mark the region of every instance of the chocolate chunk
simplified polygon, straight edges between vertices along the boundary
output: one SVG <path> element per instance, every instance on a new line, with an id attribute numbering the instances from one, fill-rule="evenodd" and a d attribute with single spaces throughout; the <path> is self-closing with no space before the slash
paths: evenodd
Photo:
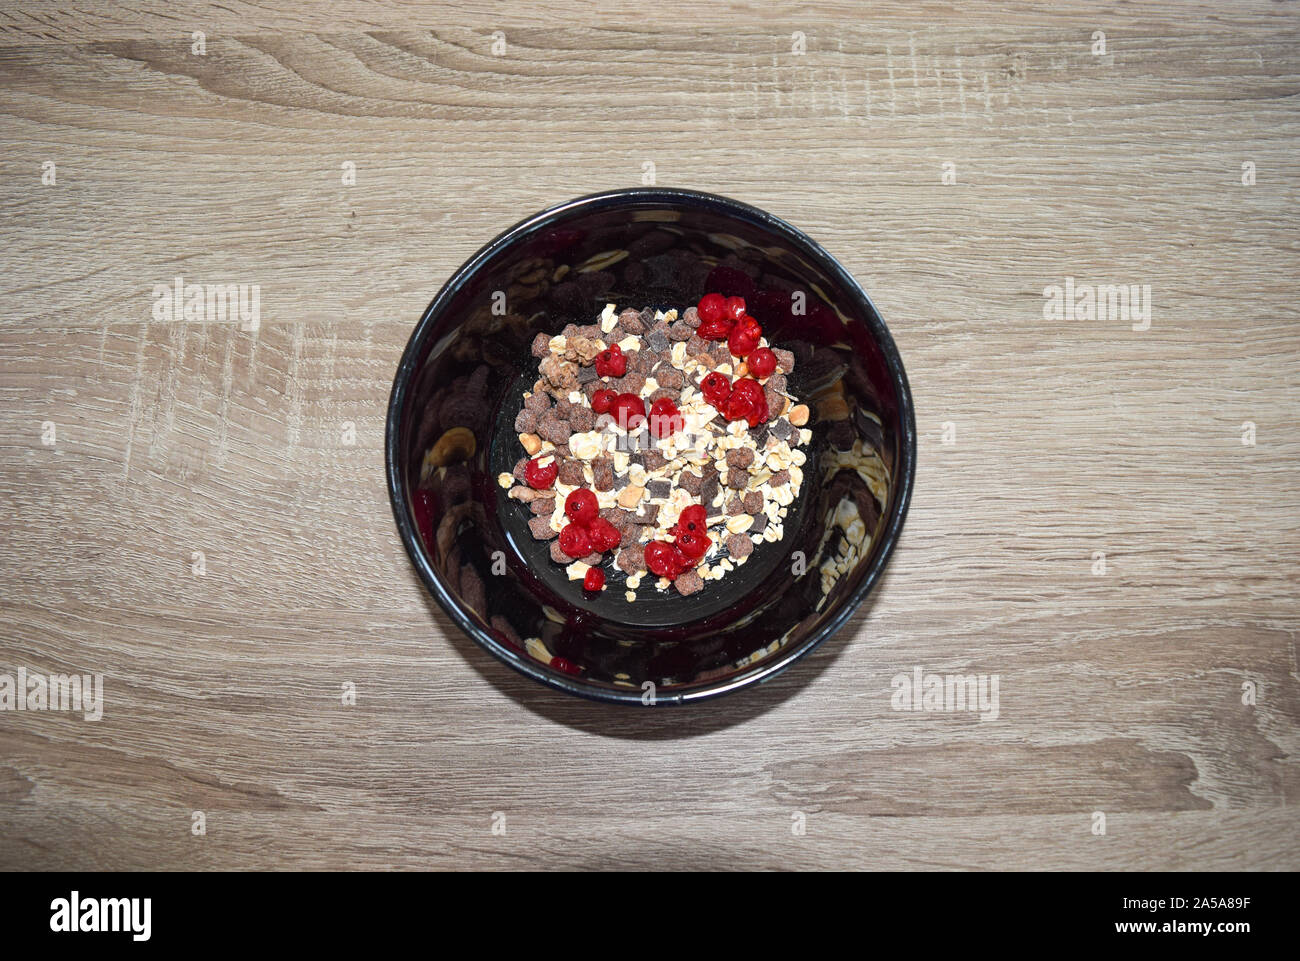
<path id="1" fill-rule="evenodd" d="M 607 520 L 620 531 L 624 531 L 635 528 L 635 524 L 631 512 L 619 507 L 612 507 L 599 510 L 600 516 Z"/>
<path id="2" fill-rule="evenodd" d="M 743 534 L 732 534 L 726 537 L 724 543 L 730 556 L 736 559 L 746 557 L 753 552 L 754 546 L 750 536 Z"/>
<path id="3" fill-rule="evenodd" d="M 667 465 L 667 457 L 661 451 L 651 448 L 640 452 L 637 456 L 641 458 L 641 463 L 647 472 L 653 472 L 661 469 Z"/>
<path id="4" fill-rule="evenodd" d="M 651 525 L 656 524 L 660 510 L 659 506 L 643 501 L 638 511 L 632 515 L 634 523 L 641 525 Z"/>
<path id="5" fill-rule="evenodd" d="M 601 456 L 592 460 L 591 464 L 593 471 L 594 485 L 597 491 L 611 491 L 614 486 L 614 472 L 612 458 Z"/>
<path id="6" fill-rule="evenodd" d="M 756 514 L 763 511 L 763 496 L 761 491 L 755 490 L 745 494 L 742 501 L 744 512 L 751 514 Z"/>
<path id="7" fill-rule="evenodd" d="M 770 486 L 775 487 L 783 486 L 789 483 L 791 478 L 789 470 L 785 469 L 775 473 L 771 476 L 768 482 Z"/>
<path id="8" fill-rule="evenodd" d="M 639 394 L 645 385 L 646 378 L 643 373 L 629 369 L 623 377 L 614 379 L 615 388 L 621 393 Z"/>
<path id="9" fill-rule="evenodd" d="M 656 323 L 655 316 L 656 312 L 654 308 L 650 307 L 646 307 L 641 310 L 640 315 L 643 325 L 647 331 Z"/>
<path id="10" fill-rule="evenodd" d="M 549 354 L 550 335 L 543 333 L 538 333 L 533 340 L 531 347 L 531 355 L 537 358 L 542 358 Z"/>
<path id="11" fill-rule="evenodd" d="M 678 486 L 694 496 L 699 496 L 701 492 L 703 483 L 703 477 L 694 473 L 689 470 L 683 470 L 678 478 Z"/>
<path id="12" fill-rule="evenodd" d="M 770 424 L 770 432 L 779 440 L 789 442 L 794 429 L 792 424 L 785 418 L 779 418 Z"/>
<path id="13" fill-rule="evenodd" d="M 594 429 L 596 421 L 596 413 L 589 408 L 579 404 L 573 404 L 569 410 L 568 423 L 574 432 L 587 432 Z"/>
<path id="14" fill-rule="evenodd" d="M 658 357 L 650 349 L 641 349 L 626 354 L 628 361 L 628 370 L 638 372 L 646 376 L 658 362 Z"/>
<path id="15" fill-rule="evenodd" d="M 617 556 L 617 566 L 622 570 L 628 573 L 633 573 L 647 570 L 644 559 L 644 550 L 629 546 L 620 550 Z"/>
<path id="16" fill-rule="evenodd" d="M 535 539 L 540 540 L 549 540 L 557 537 L 559 534 L 550 527 L 550 519 L 545 517 L 533 517 L 528 524 L 530 532 Z"/>
<path id="17" fill-rule="evenodd" d="M 719 477 L 716 473 L 711 477 L 707 476 L 703 479 L 699 496 L 701 504 L 711 508 L 713 502 L 716 498 L 720 488 Z"/>
<path id="18" fill-rule="evenodd" d="M 647 495 L 652 498 L 659 499 L 667 499 L 671 493 L 671 484 L 666 480 L 650 480 L 646 486 Z"/>
<path id="19" fill-rule="evenodd" d="M 550 412 L 540 418 L 537 432 L 541 438 L 555 444 L 566 443 L 573 432 L 568 424 Z"/>
<path id="20" fill-rule="evenodd" d="M 726 340 L 710 342 L 708 351 L 715 359 L 719 363 L 729 362 L 732 358 L 727 341 Z"/>
<path id="21" fill-rule="evenodd" d="M 769 425 L 766 423 L 761 423 L 755 427 L 749 429 L 749 433 L 757 449 L 762 449 L 764 445 L 769 432 Z"/>
<path id="22" fill-rule="evenodd" d="M 761 534 L 767 527 L 769 519 L 765 512 L 760 512 L 754 515 L 754 521 L 748 533 L 753 534 Z"/>
<path id="23" fill-rule="evenodd" d="M 618 316 L 618 325 L 626 335 L 637 336 L 645 332 L 646 327 L 641 318 L 640 312 L 634 309 L 626 308 Z"/>
<path id="24" fill-rule="evenodd" d="M 749 468 L 754 461 L 755 457 L 755 452 L 747 447 L 730 448 L 726 453 L 726 462 L 729 468 L 737 468 L 743 470 Z"/>
<path id="25" fill-rule="evenodd" d="M 537 431 L 539 418 L 537 412 L 526 408 L 520 410 L 515 419 L 514 428 L 517 433 L 534 433 Z"/>
<path id="26" fill-rule="evenodd" d="M 685 386 L 685 378 L 681 370 L 669 365 L 661 364 L 651 373 L 660 386 L 679 391 Z"/>
<path id="27" fill-rule="evenodd" d="M 556 502 L 554 497 L 545 498 L 539 497 L 529 501 L 529 508 L 532 514 L 549 519 L 555 510 Z"/>
<path id="28" fill-rule="evenodd" d="M 558 480 L 567 486 L 578 487 L 585 485 L 585 475 L 582 461 L 575 459 L 566 459 L 560 462 L 558 474 Z"/>
<path id="29" fill-rule="evenodd" d="M 693 594 L 701 590 L 704 585 L 700 576 L 695 570 L 688 570 L 677 577 L 673 583 L 680 595 L 687 596 Z"/>
<path id="30" fill-rule="evenodd" d="M 640 530 L 635 524 L 627 529 L 621 530 L 620 547 L 630 547 L 636 545 L 640 540 Z"/>
<path id="31" fill-rule="evenodd" d="M 772 388 L 770 384 L 763 388 L 768 411 L 769 417 L 776 417 L 783 408 L 785 403 L 783 396 Z"/>
<path id="32" fill-rule="evenodd" d="M 578 368 L 577 377 L 579 384 L 586 384 L 600 379 L 594 367 L 585 365 Z"/>
<path id="33" fill-rule="evenodd" d="M 646 342 L 651 350 L 657 353 L 669 350 L 670 346 L 670 342 L 665 332 L 658 330 L 652 330 L 646 337 Z"/>

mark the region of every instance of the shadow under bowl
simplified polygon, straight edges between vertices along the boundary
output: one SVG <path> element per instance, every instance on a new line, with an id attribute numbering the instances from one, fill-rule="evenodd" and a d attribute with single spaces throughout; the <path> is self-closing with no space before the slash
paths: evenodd
<path id="1" fill-rule="evenodd" d="M 683 704 L 727 693 L 771 678 L 843 626 L 879 578 L 904 522 L 915 470 L 916 434 L 910 389 L 893 340 L 867 294 L 824 248 L 779 218 L 734 200 L 695 191 L 650 188 L 621 190 L 575 199 L 525 219 L 485 246 L 454 274 L 427 308 L 412 334 L 395 377 L 387 418 L 386 459 L 388 486 L 399 533 L 424 585 L 468 637 L 513 668 L 559 690 L 603 701 L 630 704 Z M 535 335 L 593 323 L 605 305 L 685 309 L 710 290 L 743 297 L 771 343 L 796 354 L 787 390 L 811 409 L 803 486 L 788 511 L 781 540 L 759 545 L 746 563 L 689 598 L 642 588 L 636 603 L 627 602 L 617 573 L 600 595 L 588 595 L 549 556 L 549 545 L 528 535 L 528 506 L 508 498 L 496 479 L 524 454 L 513 425 L 523 394 L 537 380 L 537 361 L 530 352 Z"/>

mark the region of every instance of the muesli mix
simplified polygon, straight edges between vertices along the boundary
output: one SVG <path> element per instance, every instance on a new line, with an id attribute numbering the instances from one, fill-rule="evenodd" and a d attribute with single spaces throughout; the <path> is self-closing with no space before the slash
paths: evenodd
<path id="1" fill-rule="evenodd" d="M 526 396 L 514 424 L 526 456 L 497 480 L 509 497 L 528 505 L 532 537 L 550 542 L 551 558 L 588 591 L 604 591 L 606 562 L 627 575 L 625 597 L 631 603 L 647 575 L 661 592 L 673 587 L 682 595 L 692 595 L 747 561 L 757 544 L 780 541 L 787 514 L 803 483 L 804 447 L 810 442 L 809 409 L 786 390 L 795 355 L 770 345 L 741 298 L 711 293 L 686 310 L 623 309 L 608 303 L 595 325 L 568 325 L 558 336 L 539 334 L 531 347 L 541 375 Z"/>

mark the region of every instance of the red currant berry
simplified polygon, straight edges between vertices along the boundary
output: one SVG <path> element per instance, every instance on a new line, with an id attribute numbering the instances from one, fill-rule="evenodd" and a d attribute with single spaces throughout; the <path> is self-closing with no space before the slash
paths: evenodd
<path id="1" fill-rule="evenodd" d="M 588 524 L 588 533 L 593 551 L 600 553 L 605 553 L 618 547 L 621 539 L 621 532 L 609 521 L 601 517 L 597 517 Z"/>
<path id="2" fill-rule="evenodd" d="M 760 325 L 747 315 L 737 321 L 728 337 L 728 345 L 732 354 L 739 357 L 744 357 L 758 347 L 762 334 Z"/>
<path id="3" fill-rule="evenodd" d="M 664 397 L 654 402 L 651 406 L 649 413 L 649 425 L 651 434 L 660 439 L 668 436 L 684 428 L 685 422 L 677 406 L 670 398 Z"/>
<path id="4" fill-rule="evenodd" d="M 711 322 L 720 320 L 724 317 L 726 306 L 726 300 L 720 293 L 708 293 L 701 298 L 697 305 L 697 311 L 702 322 Z"/>
<path id="5" fill-rule="evenodd" d="M 650 572 L 659 577 L 671 578 L 676 576 L 676 561 L 672 545 L 662 541 L 652 541 L 646 545 L 644 552 L 645 563 Z"/>
<path id="6" fill-rule="evenodd" d="M 579 558 L 587 556 L 593 552 L 591 540 L 586 529 L 577 523 L 570 523 L 561 530 L 559 537 L 560 548 L 566 555 L 572 558 Z"/>
<path id="7" fill-rule="evenodd" d="M 550 463 L 546 466 L 540 466 L 540 458 L 529 460 L 525 466 L 525 480 L 529 487 L 538 490 L 550 489 L 558 476 L 558 462 L 553 456 Z"/>
<path id="8" fill-rule="evenodd" d="M 750 353 L 746 358 L 746 364 L 751 374 L 760 379 L 766 379 L 774 373 L 777 365 L 776 356 L 770 348 L 758 348 Z"/>
<path id="9" fill-rule="evenodd" d="M 574 524 L 585 527 L 598 517 L 598 500 L 592 491 L 580 487 L 569 493 L 566 499 L 564 509 L 566 514 Z"/>
<path id="10" fill-rule="evenodd" d="M 605 583 L 605 573 L 601 568 L 595 567 L 590 567 L 585 574 L 583 582 L 584 590 L 591 592 L 597 592 L 603 590 Z"/>
<path id="11" fill-rule="evenodd" d="M 621 377 L 625 375 L 627 367 L 627 359 L 618 345 L 614 344 L 598 354 L 595 359 L 595 366 L 597 374 L 602 377 Z"/>
<path id="12" fill-rule="evenodd" d="M 732 386 L 732 395 L 738 395 L 754 403 L 764 399 L 764 393 L 761 385 L 754 378 L 746 377 L 737 380 Z"/>
<path id="13" fill-rule="evenodd" d="M 634 430 L 644 421 L 646 412 L 644 403 L 638 395 L 630 393 L 622 393 L 617 396 L 610 409 L 611 414 L 619 425 L 626 430 Z"/>
<path id="14" fill-rule="evenodd" d="M 719 317 L 715 320 L 705 320 L 699 321 L 699 328 L 694 332 L 707 341 L 725 341 L 732 328 L 733 320 L 729 317 Z"/>
<path id="15" fill-rule="evenodd" d="M 732 395 L 726 401 L 722 412 L 728 421 L 748 420 L 754 412 L 754 404 L 749 398 L 733 391 Z"/>
<path id="16" fill-rule="evenodd" d="M 689 558 L 696 560 L 703 556 L 709 548 L 711 541 L 706 535 L 688 530 L 683 530 L 676 536 L 676 546 Z"/>
<path id="17" fill-rule="evenodd" d="M 678 520 L 678 528 L 695 533 L 701 533 L 705 530 L 707 522 L 707 511 L 702 505 L 694 504 L 683 509 Z"/>
<path id="18" fill-rule="evenodd" d="M 725 307 L 725 311 L 727 315 L 733 319 L 738 319 L 745 314 L 746 308 L 745 300 L 741 297 L 737 296 L 726 298 Z"/>
<path id="19" fill-rule="evenodd" d="M 593 411 L 598 415 L 608 413 L 611 409 L 614 402 L 618 395 L 615 391 L 608 389 L 601 389 L 595 391 L 591 399 L 591 406 Z"/>
<path id="20" fill-rule="evenodd" d="M 729 379 L 722 373 L 714 371 L 708 374 L 701 380 L 700 387 L 702 393 L 706 400 L 713 406 L 720 409 L 731 392 L 731 385 Z"/>

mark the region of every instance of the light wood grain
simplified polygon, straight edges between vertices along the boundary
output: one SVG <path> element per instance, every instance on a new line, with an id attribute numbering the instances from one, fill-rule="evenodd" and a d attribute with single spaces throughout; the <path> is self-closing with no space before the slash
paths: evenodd
<path id="1" fill-rule="evenodd" d="M 0 868 L 473 867 L 1300 868 L 1300 672 L 1296 650 L 1300 518 L 1296 213 L 1300 33 L 1291 4 L 1122 4 L 1048 12 L 1037 4 L 965 5 L 733 5 L 724 20 L 693 6 L 606 5 L 604 22 L 562 0 L 507 10 L 355 1 L 337 4 L 4 4 L 0 12 L 0 346 L 3 631 L 0 670 L 103 672 L 108 703 L 98 724 L 64 714 L 0 713 Z M 898 340 L 916 395 L 921 444 L 915 499 L 900 548 L 870 604 L 839 636 L 769 686 L 689 711 L 621 711 L 557 696 L 511 673 L 458 634 L 417 583 L 394 531 L 382 479 L 382 421 L 392 374 L 413 323 L 443 280 L 484 241 L 528 213 L 578 194 L 639 183 L 647 160 L 662 184 L 713 190 L 769 208 L 822 240 L 868 287 Z M 151 321 L 151 289 L 180 275 L 190 282 L 260 284 L 261 329 Z M 913 669 L 1001 676 L 1000 718 L 893 711 L 890 679 Z M 1045 321 L 1042 290 L 1070 275 L 1080 283 L 1151 284 L 1155 308 L 1147 332 L 1118 321 Z M 191 836 L 191 812 L 207 813 L 207 836 Z M 206 56 L 190 53 L 192 30 L 206 32 Z M 1107 33 L 1107 55 L 1091 54 L 1094 29 Z M 357 684 L 357 705 L 340 705 L 343 683 Z M 1093 576 L 1093 551 L 1107 552 L 1107 574 Z M 57 185 L 41 185 L 43 162 L 56 163 Z"/>

